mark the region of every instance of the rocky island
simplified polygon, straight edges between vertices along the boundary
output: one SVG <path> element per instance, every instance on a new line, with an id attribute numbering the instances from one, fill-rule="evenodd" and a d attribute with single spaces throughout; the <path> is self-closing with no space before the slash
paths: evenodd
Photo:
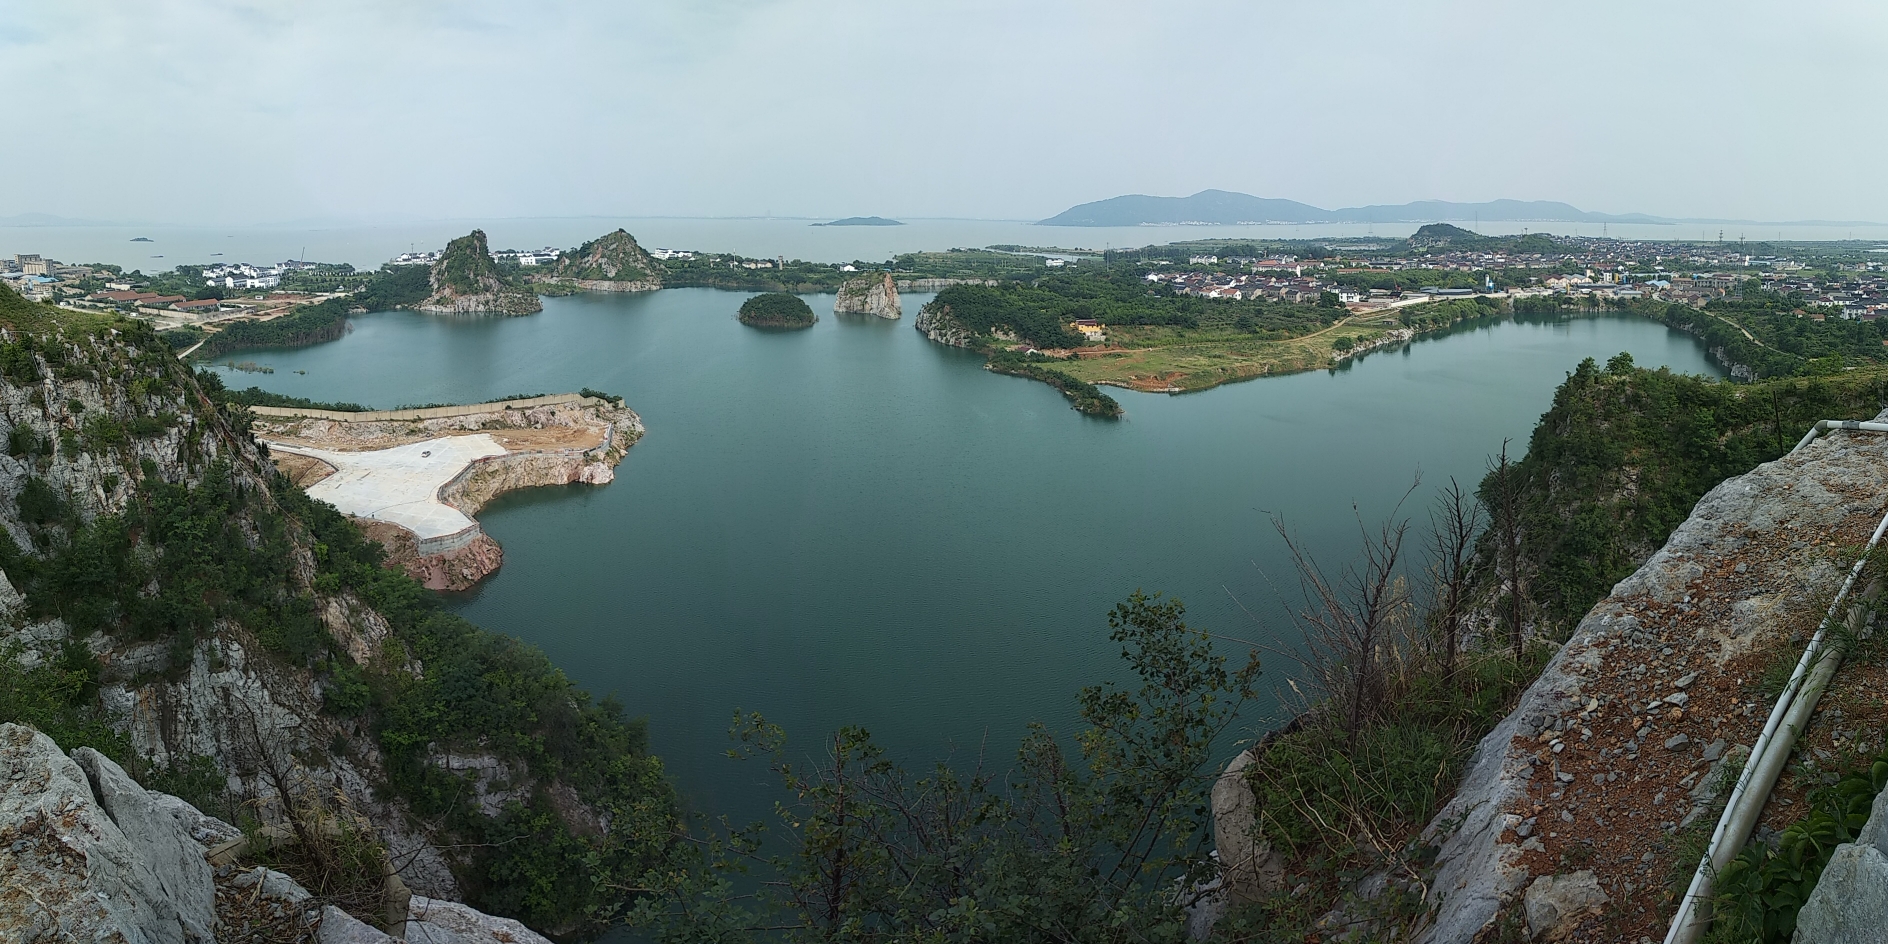
<path id="1" fill-rule="evenodd" d="M 632 235 L 620 228 L 613 232 L 585 243 L 560 258 L 548 274 L 533 277 L 533 281 L 565 285 L 582 291 L 603 292 L 634 292 L 660 289 L 663 284 L 663 267 L 640 246 Z"/>
<path id="2" fill-rule="evenodd" d="M 895 281 L 890 272 L 876 272 L 865 277 L 847 280 L 839 288 L 834 308 L 835 314 L 864 314 L 889 319 L 898 319 L 903 315 Z"/>
<path id="3" fill-rule="evenodd" d="M 269 446 L 276 465 L 312 497 L 326 501 L 354 519 L 364 533 L 388 549 L 388 561 L 433 590 L 465 590 L 499 568 L 503 553 L 496 542 L 482 531 L 473 515 L 495 496 L 518 488 L 579 483 L 600 485 L 613 481 L 613 470 L 644 430 L 639 417 L 620 402 L 577 393 L 471 405 L 388 411 L 357 412 L 254 406 L 256 435 Z"/>
<path id="4" fill-rule="evenodd" d="M 415 307 L 422 311 L 455 314 L 484 314 L 519 315 L 542 311 L 542 304 L 537 295 L 518 280 L 500 269 L 491 257 L 485 233 L 481 230 L 475 230 L 466 236 L 451 240 L 439 260 L 432 265 L 429 277 L 431 294 Z"/>
<path id="5" fill-rule="evenodd" d="M 794 295 L 776 292 L 757 295 L 747 299 L 740 307 L 737 318 L 744 324 L 755 327 L 789 329 L 809 328 L 817 321 L 817 317 L 803 300 Z"/>

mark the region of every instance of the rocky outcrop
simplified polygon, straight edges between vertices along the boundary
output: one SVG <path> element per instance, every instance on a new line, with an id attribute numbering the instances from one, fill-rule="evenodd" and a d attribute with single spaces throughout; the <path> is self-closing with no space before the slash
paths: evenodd
<path id="1" fill-rule="evenodd" d="M 402 939 L 413 944 L 550 944 L 546 939 L 515 920 L 492 916 L 453 901 L 402 894 L 386 918 L 391 935 L 330 904 L 319 902 L 291 876 L 265 868 L 212 867 L 206 856 L 242 833 L 173 796 L 144 789 L 113 761 L 83 746 L 67 757 L 49 737 L 21 725 L 0 724 L 0 938 L 10 941 L 114 941 L 150 944 L 209 944 L 213 941 L 258 939 L 326 944 L 391 944 Z"/>
<path id="2" fill-rule="evenodd" d="M 1666 836 L 1706 814 L 1741 746 L 1753 744 L 1767 718 L 1767 705 L 1747 701 L 1748 685 L 1761 676 L 1776 650 L 1796 651 L 1793 636 L 1815 626 L 1849 563 L 1883 513 L 1881 496 L 1888 493 L 1888 436 L 1837 432 L 1793 454 L 1722 483 L 1704 496 L 1664 546 L 1590 612 L 1505 719 L 1479 743 L 1456 794 L 1423 836 L 1439 850 L 1431 886 L 1440 902 L 1420 942 L 1470 941 L 1542 876 L 1558 875 L 1568 850 L 1608 867 L 1595 870 L 1599 890 L 1621 906 L 1608 925 L 1626 942 L 1662 933 L 1665 918 L 1645 900 L 1671 873 L 1689 868 Z M 1614 940 L 1586 926 L 1590 940 Z"/>
<path id="3" fill-rule="evenodd" d="M 523 315 L 542 310 L 542 304 L 537 295 L 501 271 L 491 257 L 483 230 L 475 230 L 468 235 L 451 241 L 439 260 L 433 264 L 429 280 L 432 293 L 416 307 L 423 311 L 453 314 L 484 314 Z"/>
<path id="4" fill-rule="evenodd" d="M 834 308 L 835 315 L 844 313 L 869 315 L 889 319 L 899 319 L 902 315 L 897 286 L 889 272 L 880 272 L 864 278 L 847 280 L 839 288 Z"/>
<path id="5" fill-rule="evenodd" d="M 660 263 L 649 255 L 629 233 L 620 229 L 584 244 L 561 257 L 549 273 L 535 276 L 534 280 L 560 282 L 588 292 L 630 292 L 656 290 L 662 287 L 663 269 Z"/>
<path id="6" fill-rule="evenodd" d="M 207 944 L 214 939 L 214 895 L 200 846 L 192 865 L 188 848 L 196 844 L 146 798 L 129 795 L 138 788 L 112 763 L 96 764 L 126 822 L 121 824 L 99 800 L 85 770 L 45 735 L 15 724 L 0 724 L 0 849 L 0 935 L 9 940 L 129 941 L 156 944 Z"/>
<path id="7" fill-rule="evenodd" d="M 922 307 L 915 321 L 915 328 L 932 341 L 956 347 L 971 347 L 976 341 L 976 334 L 952 316 L 950 306 L 934 300 Z"/>
<path id="8" fill-rule="evenodd" d="M 1853 843 L 1839 844 L 1822 873 L 1815 888 L 1798 915 L 1793 944 L 1866 944 L 1880 940 L 1888 923 L 1888 791 L 1877 796 L 1868 819 Z"/>

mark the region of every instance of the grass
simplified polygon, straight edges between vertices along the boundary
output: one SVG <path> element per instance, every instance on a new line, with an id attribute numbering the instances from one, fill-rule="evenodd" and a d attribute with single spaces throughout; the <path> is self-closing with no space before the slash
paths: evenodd
<path id="1" fill-rule="evenodd" d="M 1299 372 L 1332 367 L 1338 339 L 1347 339 L 1357 345 L 1367 345 L 1399 326 L 1393 313 L 1354 317 L 1315 333 L 1284 340 L 1267 340 L 1236 329 L 1215 326 L 1190 329 L 1165 326 L 1121 326 L 1108 328 L 1109 345 L 1129 349 L 1123 352 L 1068 360 L 1060 369 L 1081 380 L 1145 390 L 1198 390 L 1255 377 Z"/>

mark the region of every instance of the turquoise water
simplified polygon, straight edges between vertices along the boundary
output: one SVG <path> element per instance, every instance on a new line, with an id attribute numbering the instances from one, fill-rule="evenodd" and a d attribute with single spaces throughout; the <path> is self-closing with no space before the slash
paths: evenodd
<path id="1" fill-rule="evenodd" d="M 1259 643 L 1291 641 L 1282 603 L 1296 585 L 1269 519 L 1276 513 L 1330 564 L 1356 550 L 1355 502 L 1367 522 L 1386 514 L 1420 469 L 1424 483 L 1408 513 L 1451 476 L 1473 483 L 1506 436 L 1518 453 L 1556 386 L 1581 358 L 1630 351 L 1639 363 L 1714 374 L 1693 338 L 1626 316 L 1473 326 L 1366 357 L 1347 369 L 1258 380 L 1179 397 L 1112 391 L 1128 412 L 1119 423 L 1080 417 L 1048 386 L 982 371 L 979 358 L 925 341 L 910 325 L 922 297 L 905 297 L 905 321 L 833 317 L 830 296 L 808 298 L 822 320 L 806 332 L 760 332 L 733 320 L 744 294 L 703 289 L 546 299 L 543 313 L 518 319 L 454 319 L 402 312 L 361 316 L 345 340 L 308 349 L 243 353 L 277 372 L 228 375 L 228 383 L 383 406 L 596 388 L 624 396 L 649 427 L 608 486 L 540 489 L 503 496 L 479 516 L 507 553 L 502 571 L 450 604 L 472 620 L 537 644 L 580 683 L 649 719 L 653 742 L 699 809 L 761 818 L 774 802 L 759 769 L 724 759 L 727 725 L 735 709 L 764 711 L 810 749 L 837 724 L 863 724 L 908 758 L 927 759 L 951 750 L 1008 758 L 1027 720 L 1070 723 L 1076 690 L 1117 670 L 1105 613 L 1138 587 L 1183 598 L 1195 625 Z M 1282 682 L 1285 667 L 1273 659 L 1267 677 Z"/>

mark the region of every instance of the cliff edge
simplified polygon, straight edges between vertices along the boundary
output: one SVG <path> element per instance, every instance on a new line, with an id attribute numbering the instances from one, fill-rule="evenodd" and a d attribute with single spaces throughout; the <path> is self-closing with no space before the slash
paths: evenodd
<path id="1" fill-rule="evenodd" d="M 889 272 L 880 272 L 863 278 L 846 280 L 839 288 L 834 308 L 835 314 L 865 314 L 887 319 L 898 319 L 903 315 L 895 281 Z"/>

